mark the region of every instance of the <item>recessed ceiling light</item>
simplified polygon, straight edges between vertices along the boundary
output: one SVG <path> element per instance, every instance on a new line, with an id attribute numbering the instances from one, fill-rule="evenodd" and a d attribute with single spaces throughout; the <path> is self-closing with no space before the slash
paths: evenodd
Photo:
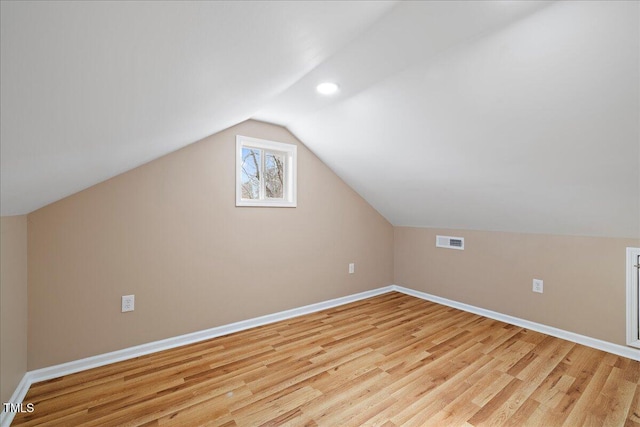
<path id="1" fill-rule="evenodd" d="M 338 90 L 338 85 L 334 83 L 330 82 L 325 82 L 320 84 L 316 87 L 316 88 L 319 93 L 325 95 L 330 95 L 336 93 Z"/>

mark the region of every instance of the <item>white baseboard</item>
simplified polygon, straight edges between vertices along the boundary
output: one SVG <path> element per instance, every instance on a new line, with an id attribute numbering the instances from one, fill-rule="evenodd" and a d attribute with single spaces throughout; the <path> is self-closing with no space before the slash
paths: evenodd
<path id="1" fill-rule="evenodd" d="M 11 403 L 22 403 L 25 396 L 31 384 L 110 364 L 121 361 L 210 339 L 225 335 L 323 310 L 390 292 L 394 289 L 391 285 L 380 288 L 305 306 L 217 327 L 136 346 L 48 367 L 27 372 L 12 397 Z M 0 415 L 0 427 L 8 427 L 16 414 L 3 412 Z"/>
<path id="2" fill-rule="evenodd" d="M 556 337 L 614 354 L 634 360 L 640 361 L 640 350 L 633 348 L 624 346 L 586 336 L 560 329 L 493 311 L 466 304 L 396 285 L 392 285 L 392 290 L 397 291 L 412 296 L 482 316 Z"/>
<path id="3" fill-rule="evenodd" d="M 640 361 L 640 350 L 615 344 L 504 314 L 466 304 L 396 285 L 391 285 L 385 287 L 309 305 L 213 328 L 103 354 L 27 372 L 11 397 L 11 403 L 22 403 L 31 384 L 137 357 L 206 340 L 217 337 L 327 309 L 394 291 L 437 303 L 553 336 L 635 360 Z M 8 427 L 16 414 L 1 412 L 0 417 L 0 427 Z"/>
<path id="4" fill-rule="evenodd" d="M 361 300 L 392 291 L 392 285 L 373 290 L 334 299 L 284 311 L 216 327 L 128 348 L 61 364 L 36 370 L 30 372 L 33 382 L 39 382 L 117 362 L 206 340 L 260 326 L 288 319 Z"/>
<path id="5" fill-rule="evenodd" d="M 16 403 L 20 403 L 22 402 L 30 387 L 33 382 L 28 371 L 23 377 L 18 385 L 16 389 L 11 397 L 9 402 Z M 0 427 L 9 427 L 16 413 L 9 412 L 5 412 L 3 407 L 0 413 Z"/>

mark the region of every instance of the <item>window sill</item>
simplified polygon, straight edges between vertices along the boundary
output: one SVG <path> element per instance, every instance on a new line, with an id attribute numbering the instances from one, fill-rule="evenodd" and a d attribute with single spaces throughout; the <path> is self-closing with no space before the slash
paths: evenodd
<path id="1" fill-rule="evenodd" d="M 242 200 L 236 202 L 236 207 L 276 207 L 293 208 L 297 207 L 297 203 L 294 201 L 288 201 L 280 200 L 276 201 L 252 200 Z"/>

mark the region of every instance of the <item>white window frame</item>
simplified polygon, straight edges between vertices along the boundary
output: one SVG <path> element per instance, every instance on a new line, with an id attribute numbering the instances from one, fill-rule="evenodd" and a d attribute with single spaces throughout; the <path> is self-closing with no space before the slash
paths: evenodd
<path id="1" fill-rule="evenodd" d="M 297 145 L 266 140 L 238 135 L 236 135 L 236 206 L 281 207 L 297 207 Z M 270 151 L 274 151 L 283 154 L 285 158 L 283 188 L 283 199 L 269 199 L 265 198 L 257 199 L 246 199 L 242 198 L 242 152 L 243 148 L 253 148 Z"/>
<path id="2" fill-rule="evenodd" d="M 639 293 L 638 272 L 636 267 L 640 253 L 640 248 L 626 247 L 627 261 L 626 260 L 627 309 L 627 345 L 640 348 L 639 329 L 639 312 L 640 308 Z"/>

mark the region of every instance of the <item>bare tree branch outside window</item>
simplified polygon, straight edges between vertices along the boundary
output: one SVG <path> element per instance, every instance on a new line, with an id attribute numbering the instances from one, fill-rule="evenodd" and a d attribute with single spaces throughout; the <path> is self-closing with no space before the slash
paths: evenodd
<path id="1" fill-rule="evenodd" d="M 242 197 L 245 199 L 259 199 L 262 182 L 264 179 L 264 197 L 270 199 L 280 199 L 284 198 L 284 175 L 285 153 L 273 152 L 260 149 L 246 147 L 242 149 Z"/>
<path id="2" fill-rule="evenodd" d="M 295 144 L 289 144 L 236 135 L 236 206 L 292 207 L 297 207 L 296 189 L 297 165 L 297 148 Z"/>
<path id="3" fill-rule="evenodd" d="M 284 154 L 273 152 L 265 152 L 265 169 L 264 173 L 265 185 L 265 194 L 267 198 L 275 198 L 280 199 L 284 197 L 283 180 L 283 176 Z"/>
<path id="4" fill-rule="evenodd" d="M 259 199 L 260 195 L 260 179 L 261 151 L 263 150 L 248 148 L 242 148 L 242 179 L 241 183 L 242 187 L 242 197 L 246 199 Z"/>

